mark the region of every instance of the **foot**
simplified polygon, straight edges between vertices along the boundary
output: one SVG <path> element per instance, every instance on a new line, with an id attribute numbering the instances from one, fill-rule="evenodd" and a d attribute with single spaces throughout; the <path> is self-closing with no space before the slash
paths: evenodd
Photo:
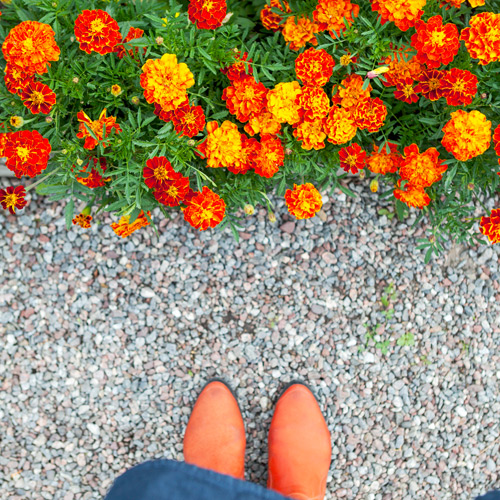
<path id="1" fill-rule="evenodd" d="M 212 381 L 206 385 L 200 394 L 195 404 L 186 429 L 184 439 L 184 456 L 185 462 L 244 480 L 244 462 L 246 442 L 244 424 L 238 404 L 229 387 L 220 381 Z"/>
<path id="2" fill-rule="evenodd" d="M 278 492 L 285 496 L 300 500 L 323 500 L 326 490 L 326 482 L 331 460 L 331 438 L 328 428 L 317 401 L 311 391 L 304 384 L 296 383 L 286 389 L 277 402 L 270 428 L 268 441 L 269 453 L 269 469 L 268 488 Z"/>

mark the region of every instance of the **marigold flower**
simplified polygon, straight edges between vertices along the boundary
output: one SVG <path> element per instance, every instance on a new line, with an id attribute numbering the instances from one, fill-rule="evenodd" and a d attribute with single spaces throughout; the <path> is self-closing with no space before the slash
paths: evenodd
<path id="1" fill-rule="evenodd" d="M 34 82 L 34 77 L 16 65 L 6 64 L 4 79 L 7 90 L 12 93 L 20 95 L 21 91 L 28 85 L 32 82 Z"/>
<path id="2" fill-rule="evenodd" d="M 96 188 L 105 186 L 105 183 L 111 179 L 109 178 L 103 178 L 103 175 L 99 172 L 97 168 L 97 164 L 99 163 L 99 169 L 104 173 L 107 167 L 106 160 L 104 157 L 97 158 L 96 157 L 89 159 L 89 161 L 77 172 L 81 174 L 88 174 L 84 177 L 76 175 L 76 180 L 80 183 L 90 188 Z M 90 165 L 92 161 L 94 166 L 90 167 Z M 89 166 L 91 171 L 89 173 Z"/>
<path id="3" fill-rule="evenodd" d="M 417 78 L 418 84 L 414 87 L 414 91 L 418 93 L 432 101 L 435 101 L 444 96 L 444 90 L 442 86 L 442 78 L 446 72 L 434 69 L 430 70 L 425 68 Z"/>
<path id="4" fill-rule="evenodd" d="M 322 207 L 322 196 L 312 183 L 306 183 L 300 185 L 294 184 L 293 190 L 288 189 L 285 194 L 285 200 L 287 205 L 288 211 L 298 219 L 312 218 Z"/>
<path id="5" fill-rule="evenodd" d="M 53 30 L 49 25 L 35 21 L 24 21 L 10 30 L 2 45 L 2 49 L 5 60 L 9 66 L 17 66 L 20 70 L 25 72 L 30 75 L 47 73 L 47 65 L 50 66 L 50 61 L 55 61 L 59 60 L 60 50 L 55 40 L 55 34 Z"/>
<path id="6" fill-rule="evenodd" d="M 241 134 L 242 146 L 240 161 L 227 167 L 229 171 L 235 174 L 246 174 L 249 170 L 254 169 L 261 153 L 262 146 L 256 139 L 247 137 L 243 134 Z"/>
<path id="7" fill-rule="evenodd" d="M 171 114 L 170 120 L 171 120 L 177 133 L 181 136 L 186 136 L 191 138 L 195 136 L 205 128 L 205 115 L 201 106 L 190 106 L 188 102 L 186 102 L 174 110 Z"/>
<path id="8" fill-rule="evenodd" d="M 5 155 L 5 147 L 7 140 L 7 133 L 0 133 L 0 157 L 4 157 Z"/>
<path id="9" fill-rule="evenodd" d="M 292 82 L 285 82 L 279 83 L 267 93 L 267 109 L 279 123 L 286 123 L 293 125 L 300 121 L 299 108 L 295 101 L 302 91 L 298 82 L 294 81 Z"/>
<path id="10" fill-rule="evenodd" d="M 372 0 L 371 5 L 373 11 L 377 11 L 381 17 L 381 23 L 384 24 L 388 21 L 392 21 L 400 30 L 405 31 L 414 26 L 417 20 L 419 20 L 423 13 L 423 8 L 426 4 L 426 0 Z"/>
<path id="11" fill-rule="evenodd" d="M 94 51 L 101 55 L 105 55 L 114 51 L 117 44 L 121 42 L 121 37 L 119 25 L 107 12 L 99 9 L 95 10 L 83 10 L 81 14 L 76 18 L 74 29 L 75 36 L 80 45 L 80 49 L 90 54 Z"/>
<path id="12" fill-rule="evenodd" d="M 437 68 L 442 64 L 446 65 L 453 61 L 458 52 L 460 45 L 458 29 L 456 25 L 452 23 L 442 25 L 442 18 L 439 14 L 430 18 L 427 23 L 419 19 L 415 25 L 416 32 L 411 38 L 411 44 L 417 51 L 417 60 L 422 64 L 426 64 L 429 69 Z"/>
<path id="13" fill-rule="evenodd" d="M 86 214 L 82 212 L 74 217 L 72 220 L 72 223 L 79 226 L 83 228 L 90 228 L 91 226 L 92 217 L 90 214 Z"/>
<path id="14" fill-rule="evenodd" d="M 178 63 L 176 55 L 172 54 L 165 54 L 159 59 L 148 59 L 142 68 L 143 72 L 140 77 L 140 83 L 144 91 L 144 95 L 148 103 L 156 102 L 161 106 L 164 111 L 171 111 L 187 100 L 187 89 L 193 86 L 195 82 L 193 75 L 185 63 Z"/>
<path id="15" fill-rule="evenodd" d="M 258 115 L 264 111 L 266 107 L 266 98 L 268 90 L 261 82 L 257 83 L 255 79 L 251 76 L 247 76 L 239 80 L 234 80 L 231 86 L 224 89 L 222 95 L 222 99 L 226 101 L 226 105 L 231 114 L 235 115 L 237 120 L 243 123 L 247 121 L 253 116 Z"/>
<path id="16" fill-rule="evenodd" d="M 491 139 L 491 121 L 486 120 L 486 116 L 475 109 L 469 113 L 460 109 L 451 113 L 451 119 L 447 122 L 443 128 L 444 136 L 441 142 L 445 149 L 452 154 L 458 161 L 466 161 L 482 154 L 489 148 Z"/>
<path id="17" fill-rule="evenodd" d="M 404 148 L 404 156 L 401 161 L 400 166 L 399 175 L 410 184 L 414 187 L 418 187 L 422 188 L 429 187 L 434 183 L 442 179 L 443 174 L 447 169 L 447 165 L 442 162 L 444 161 L 439 159 L 439 153 L 435 147 L 428 148 L 425 152 L 420 153 L 416 143 Z"/>
<path id="18" fill-rule="evenodd" d="M 210 227 L 215 227 L 223 220 L 226 206 L 224 200 L 218 195 L 205 186 L 204 186 L 201 192 L 192 197 L 187 206 L 183 211 L 185 220 L 193 227 L 202 231 L 206 230 Z"/>
<path id="19" fill-rule="evenodd" d="M 384 103 L 378 98 L 373 99 L 371 98 L 360 100 L 353 109 L 353 115 L 356 126 L 363 130 L 365 129 L 371 132 L 377 132 L 384 124 L 387 113 L 387 109 Z"/>
<path id="20" fill-rule="evenodd" d="M 161 104 L 155 103 L 154 104 L 154 108 L 153 113 L 156 115 L 162 120 L 166 122 L 171 122 L 172 120 L 173 115 L 174 111 L 164 111 L 160 105 Z M 181 108 L 187 105 L 189 105 L 189 101 L 186 95 L 186 100 L 181 104 L 178 106 Z"/>
<path id="21" fill-rule="evenodd" d="M 24 186 L 18 186 L 16 187 L 10 186 L 5 189 L 0 189 L 0 203 L 5 210 L 9 210 L 10 214 L 15 214 L 15 209 L 22 209 L 27 205 L 27 200 L 25 199 L 26 193 Z"/>
<path id="22" fill-rule="evenodd" d="M 496 153 L 499 158 L 499 165 L 500 163 L 500 123 L 495 129 L 493 133 L 493 137 L 494 149 Z M 0 157 L 1 155 L 1 139 L 0 141 Z"/>
<path id="23" fill-rule="evenodd" d="M 357 127 L 355 122 L 350 112 L 346 109 L 335 106 L 332 106 L 324 123 L 324 129 L 328 137 L 328 141 L 334 144 L 343 144 L 351 140 L 356 135 Z"/>
<path id="24" fill-rule="evenodd" d="M 6 158 L 6 166 L 19 178 L 24 175 L 30 177 L 34 177 L 42 172 L 47 166 L 51 149 L 49 141 L 45 138 L 36 130 L 30 131 L 24 130 L 6 134 L 7 138 L 5 146 L 4 155 Z"/>
<path id="25" fill-rule="evenodd" d="M 142 38 L 144 31 L 138 28 L 130 27 L 127 35 L 120 44 L 115 47 L 113 52 L 117 53 L 117 56 L 121 59 L 124 57 L 126 52 L 135 60 L 138 55 L 139 47 L 133 47 L 127 51 L 123 44 L 131 41 L 137 39 Z M 146 47 L 143 47 L 143 54 L 145 54 L 147 50 Z"/>
<path id="26" fill-rule="evenodd" d="M 325 145 L 324 141 L 326 137 L 326 133 L 324 131 L 324 119 L 315 119 L 317 120 L 305 121 L 299 124 L 294 130 L 293 134 L 301 143 L 301 147 L 306 150 L 316 149 L 315 150 L 323 149 Z"/>
<path id="27" fill-rule="evenodd" d="M 318 0 L 317 6 L 313 13 L 313 17 L 318 26 L 318 31 L 322 31 L 329 30 L 332 37 L 339 36 L 342 31 L 345 31 L 346 27 L 344 23 L 344 17 L 350 26 L 353 22 L 353 18 L 358 16 L 359 10 L 359 5 L 353 4 L 352 5 L 351 0 Z"/>
<path id="28" fill-rule="evenodd" d="M 249 76 L 253 74 L 253 69 L 251 65 L 252 59 L 248 59 L 248 52 L 240 53 L 242 52 L 237 52 L 237 58 L 235 62 L 229 66 L 221 69 L 221 72 L 227 76 L 231 82 L 244 78 L 245 76 Z M 245 66 L 245 61 L 247 64 L 247 69 Z"/>
<path id="29" fill-rule="evenodd" d="M 483 216 L 480 221 L 480 232 L 484 235 L 488 237 L 489 241 L 493 244 L 500 242 L 500 209 L 493 209 L 489 217 Z"/>
<path id="30" fill-rule="evenodd" d="M 398 81 L 409 78 L 415 81 L 422 71 L 422 66 L 418 61 L 415 55 L 411 56 L 412 48 L 410 47 L 402 46 L 391 55 L 385 59 L 384 64 L 389 65 L 389 70 L 382 75 L 381 80 L 384 85 L 388 87 L 396 85 Z"/>
<path id="31" fill-rule="evenodd" d="M 280 23 L 283 18 L 278 14 L 274 13 L 271 9 L 274 8 L 281 10 L 282 12 L 291 13 L 290 6 L 286 0 L 271 0 L 270 4 L 266 4 L 260 12 L 260 18 L 263 25 L 266 29 L 274 31 L 280 31 L 283 27 Z"/>
<path id="32" fill-rule="evenodd" d="M 430 203 L 430 198 L 425 191 L 423 187 L 415 186 L 407 182 L 402 189 L 401 186 L 402 181 L 399 179 L 396 190 L 394 188 L 393 194 L 395 198 L 406 204 L 410 207 L 422 208 Z"/>
<path id="33" fill-rule="evenodd" d="M 261 147 L 260 152 L 256 160 L 254 169 L 257 174 L 263 177 L 270 178 L 274 176 L 279 171 L 279 167 L 284 165 L 284 160 L 285 154 L 280 138 L 265 134 L 261 136 Z"/>
<path id="34" fill-rule="evenodd" d="M 491 12 L 482 12 L 482 13 L 472 16 L 469 23 L 470 27 L 465 28 L 461 31 L 460 40 L 464 40 L 467 50 L 472 58 L 479 59 L 478 65 L 485 65 L 500 60 L 500 13 L 496 14 Z"/>
<path id="35" fill-rule="evenodd" d="M 452 106 L 469 105 L 472 101 L 477 92 L 478 79 L 474 74 L 466 70 L 462 70 L 457 68 L 453 68 L 450 70 L 443 73 L 441 80 L 441 88 L 446 99 L 447 104 Z"/>
<path id="36" fill-rule="evenodd" d="M 266 111 L 258 115 L 251 118 L 244 128 L 247 133 L 252 136 L 256 134 L 262 134 L 276 135 L 280 132 L 281 128 L 281 123 L 270 113 Z"/>
<path id="37" fill-rule="evenodd" d="M 321 87 L 306 86 L 302 88 L 302 92 L 296 97 L 296 103 L 299 109 L 299 115 L 302 121 L 321 121 L 324 119 L 330 108 L 330 104 L 328 96 Z"/>
<path id="38" fill-rule="evenodd" d="M 241 135 L 236 124 L 226 120 L 220 127 L 216 121 L 212 121 L 207 124 L 207 128 L 208 134 L 206 142 L 206 148 L 207 166 L 213 168 L 227 167 L 232 166 L 237 167 L 237 164 L 241 161 L 242 145 Z"/>
<path id="39" fill-rule="evenodd" d="M 137 230 L 143 227 L 150 225 L 150 223 L 144 212 L 142 209 L 137 218 L 134 222 L 130 223 L 130 215 L 126 215 L 121 217 L 118 223 L 112 223 L 111 227 L 115 233 L 123 238 L 128 236 Z M 147 215 L 150 219 L 151 214 L 148 210 Z"/>
<path id="40" fill-rule="evenodd" d="M 289 16 L 284 25 L 282 33 L 287 44 L 289 44 L 290 49 L 297 51 L 308 43 L 314 46 L 318 44 L 315 34 L 318 30 L 317 25 L 306 17 L 301 17 L 296 21 L 295 16 Z"/>
<path id="41" fill-rule="evenodd" d="M 253 205 L 249 204 L 245 204 L 244 209 L 245 214 L 248 215 L 252 215 L 255 213 L 255 209 Z"/>
<path id="42" fill-rule="evenodd" d="M 373 152 L 366 159 L 367 168 L 372 172 L 376 174 L 386 175 L 388 173 L 394 173 L 398 170 L 401 160 L 401 156 L 397 149 L 397 145 L 393 143 L 388 142 L 389 150 L 388 152 L 387 149 L 386 144 L 382 144 L 380 147 L 375 144 L 373 146 Z"/>
<path id="43" fill-rule="evenodd" d="M 355 174 L 361 169 L 363 169 L 366 163 L 366 152 L 361 148 L 359 144 L 354 143 L 349 146 L 340 149 L 339 153 L 340 163 L 340 167 L 344 169 L 344 171 L 349 172 Z"/>
<path id="44" fill-rule="evenodd" d="M 304 85 L 325 86 L 332 76 L 335 63 L 333 57 L 324 50 L 322 49 L 318 50 L 312 47 L 298 55 L 295 61 L 295 69 L 297 77 L 301 80 Z"/>
<path id="45" fill-rule="evenodd" d="M 154 191 L 154 196 L 157 201 L 164 205 L 172 207 L 178 206 L 185 198 L 190 189 L 189 178 L 178 174 L 174 179 L 165 181 L 161 186 L 161 188 Z"/>
<path id="46" fill-rule="evenodd" d="M 371 192 L 375 193 L 377 192 L 379 188 L 379 184 L 377 179 L 373 179 L 370 183 L 369 187 L 370 187 Z"/>
<path id="47" fill-rule="evenodd" d="M 181 175 L 174 170 L 169 160 L 165 156 L 154 157 L 146 161 L 146 165 L 143 169 L 143 175 L 145 183 L 150 189 L 157 190 L 161 190 L 166 186 L 168 182 L 179 178 Z"/>
<path id="48" fill-rule="evenodd" d="M 226 15 L 227 11 L 226 0 L 190 0 L 188 11 L 189 20 L 196 25 L 197 29 L 215 29 L 221 26 Z"/>
<path id="49" fill-rule="evenodd" d="M 116 97 L 120 95 L 123 92 L 121 86 L 117 84 L 112 85 L 112 86 L 110 91 L 112 95 Z"/>
<path id="50" fill-rule="evenodd" d="M 103 139 L 107 138 L 113 129 L 118 133 L 122 131 L 121 127 L 116 123 L 116 117 L 107 117 L 106 115 L 107 111 L 105 107 L 101 113 L 98 119 L 93 121 L 90 118 L 83 110 L 77 113 L 77 118 L 80 123 L 79 126 L 79 131 L 77 134 L 77 138 L 85 138 L 84 148 L 91 150 L 95 148 Z M 106 142 L 102 142 L 103 149 L 109 144 Z M 97 138 L 97 141 L 90 133 L 91 130 Z M 103 138 L 103 127 L 105 130 L 105 135 Z"/>
<path id="51" fill-rule="evenodd" d="M 396 90 L 394 91 L 394 95 L 397 99 L 405 102 L 409 104 L 417 102 L 419 98 L 415 90 L 414 85 L 414 81 L 410 78 L 405 78 L 396 83 Z"/>
<path id="52" fill-rule="evenodd" d="M 31 81 L 27 86 L 22 89 L 19 93 L 24 105 L 34 114 L 42 113 L 44 114 L 48 114 L 53 106 L 56 102 L 56 94 L 46 85 L 40 82 Z"/>
<path id="53" fill-rule="evenodd" d="M 9 120 L 9 123 L 15 128 L 19 128 L 23 126 L 24 124 L 24 120 L 22 117 L 17 115 L 13 115 Z"/>
<path id="54" fill-rule="evenodd" d="M 369 98 L 372 87 L 370 83 L 363 91 L 362 85 L 363 87 L 364 79 L 360 75 L 352 74 L 341 81 L 340 85 L 334 85 L 332 92 L 332 96 L 334 103 L 339 104 L 344 108 L 349 110 L 352 108 L 361 100 Z"/>

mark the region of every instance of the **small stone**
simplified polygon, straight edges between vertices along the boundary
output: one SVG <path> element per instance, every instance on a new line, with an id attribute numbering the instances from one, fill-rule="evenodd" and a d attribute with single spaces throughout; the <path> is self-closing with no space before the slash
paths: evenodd
<path id="1" fill-rule="evenodd" d="M 467 416 L 467 412 L 465 408 L 461 406 L 457 406 L 455 412 L 456 410 L 457 415 L 458 415 L 463 418 Z"/>
<path id="2" fill-rule="evenodd" d="M 284 232 L 290 234 L 292 234 L 295 230 L 295 222 L 291 221 L 288 221 L 281 225 L 280 229 Z"/>
<path id="3" fill-rule="evenodd" d="M 99 427 L 95 424 L 91 423 L 88 423 L 87 426 L 88 430 L 94 435 L 99 437 L 100 431 Z"/>

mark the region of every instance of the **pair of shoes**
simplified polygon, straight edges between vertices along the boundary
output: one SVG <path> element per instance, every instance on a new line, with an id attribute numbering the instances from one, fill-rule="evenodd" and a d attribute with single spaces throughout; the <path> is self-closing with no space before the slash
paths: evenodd
<path id="1" fill-rule="evenodd" d="M 297 500 L 323 500 L 326 490 L 326 482 L 331 460 L 331 440 L 327 425 L 313 393 L 303 383 L 292 383 L 281 395 L 276 405 L 268 435 L 269 461 L 268 488 Z M 244 479 L 244 464 L 246 441 L 243 419 L 236 399 L 230 388 L 222 381 L 217 380 L 208 383 L 202 391 L 196 402 L 186 429 L 184 440 L 184 456 L 186 462 L 192 464 L 240 479 Z"/>

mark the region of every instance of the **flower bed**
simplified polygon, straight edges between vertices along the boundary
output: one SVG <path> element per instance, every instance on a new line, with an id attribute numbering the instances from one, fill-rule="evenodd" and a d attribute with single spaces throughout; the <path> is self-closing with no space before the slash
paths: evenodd
<path id="1" fill-rule="evenodd" d="M 81 0 L 14 1 L 3 7 L 0 22 L 5 83 L 0 90 L 0 154 L 17 177 L 38 178 L 33 184 L 0 191 L 0 203 L 13 213 L 25 206 L 26 192 L 33 188 L 54 200 L 68 199 L 65 222 L 85 228 L 98 221 L 102 211 L 116 213 L 115 233 L 123 237 L 144 226 L 154 226 L 153 210 L 158 207 L 164 215 L 181 210 L 187 223 L 200 230 L 229 225 L 237 236 L 239 208 L 251 217 L 255 204 L 265 204 L 274 218 L 269 192 L 284 196 L 290 213 L 299 219 L 313 217 L 322 208 L 320 190 L 337 188 L 354 195 L 340 180 L 349 173 L 361 176 L 375 193 L 381 183 L 387 188 L 379 196 L 393 197 L 397 216 L 403 218 L 414 209 L 429 223 L 429 238 L 420 241 L 428 259 L 443 249 L 444 239 L 484 243 L 481 232 L 493 242 L 500 241 L 500 210 L 476 219 L 475 211 L 485 197 L 494 197 L 500 181 L 497 174 L 500 151 L 500 13 L 490 12 L 483 0 L 376 0 L 353 3 L 349 0 L 249 0 L 237 1 L 213 0 L 171 1 L 166 9 L 164 2 L 94 2 L 92 10 Z"/>

